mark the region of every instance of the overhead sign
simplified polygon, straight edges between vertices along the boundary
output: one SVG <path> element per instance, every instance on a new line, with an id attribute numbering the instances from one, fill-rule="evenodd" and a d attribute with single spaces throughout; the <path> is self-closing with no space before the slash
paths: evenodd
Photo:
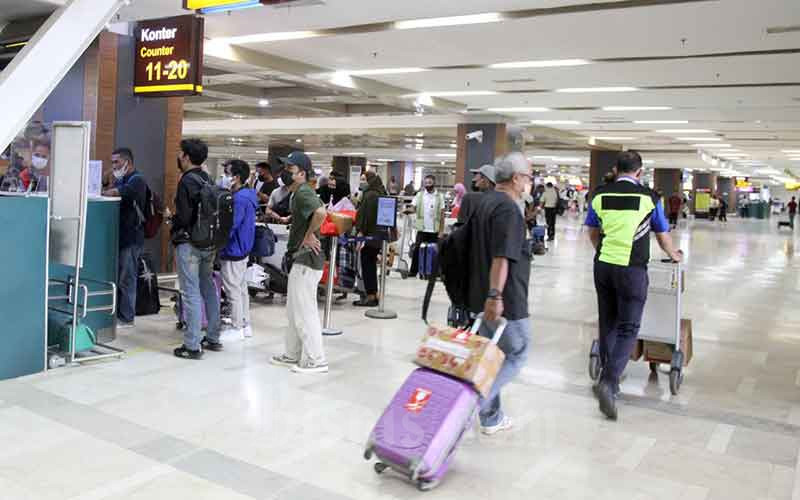
<path id="1" fill-rule="evenodd" d="M 219 7 L 223 8 L 228 7 L 232 9 L 243 7 L 248 7 L 262 4 L 265 5 L 272 5 L 290 2 L 294 0 L 183 0 L 183 9 L 196 10 Z"/>
<path id="2" fill-rule="evenodd" d="M 138 23 L 135 33 L 136 40 L 134 94 L 162 97 L 195 95 L 202 92 L 203 37 L 204 33 L 204 22 L 202 18 L 191 15 L 142 22 Z"/>

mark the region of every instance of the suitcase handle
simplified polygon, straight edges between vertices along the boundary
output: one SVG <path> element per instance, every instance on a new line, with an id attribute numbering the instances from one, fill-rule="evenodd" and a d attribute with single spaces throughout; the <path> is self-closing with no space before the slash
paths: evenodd
<path id="1" fill-rule="evenodd" d="M 492 344 L 497 345 L 508 323 L 508 322 L 505 318 L 501 317 L 499 321 L 499 324 L 491 340 Z M 480 313 L 476 318 L 470 331 L 471 334 L 477 334 L 483 321 L 484 313 Z"/>

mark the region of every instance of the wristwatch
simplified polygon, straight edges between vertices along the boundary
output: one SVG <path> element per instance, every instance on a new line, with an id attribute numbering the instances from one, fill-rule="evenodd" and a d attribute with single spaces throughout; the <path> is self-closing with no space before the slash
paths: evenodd
<path id="1" fill-rule="evenodd" d="M 499 290 L 494 288 L 489 290 L 487 298 L 491 300 L 502 300 L 502 292 Z"/>

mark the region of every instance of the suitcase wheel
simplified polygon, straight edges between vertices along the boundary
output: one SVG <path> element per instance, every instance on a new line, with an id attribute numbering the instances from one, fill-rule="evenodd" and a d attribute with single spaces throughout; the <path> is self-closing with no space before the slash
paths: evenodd
<path id="1" fill-rule="evenodd" d="M 376 474 L 381 474 L 386 471 L 389 467 L 388 465 L 381 462 L 378 462 L 374 464 L 374 470 Z"/>
<path id="2" fill-rule="evenodd" d="M 427 481 L 423 480 L 419 480 L 417 483 L 417 487 L 421 492 L 429 491 L 435 488 L 439 484 L 439 480 Z"/>

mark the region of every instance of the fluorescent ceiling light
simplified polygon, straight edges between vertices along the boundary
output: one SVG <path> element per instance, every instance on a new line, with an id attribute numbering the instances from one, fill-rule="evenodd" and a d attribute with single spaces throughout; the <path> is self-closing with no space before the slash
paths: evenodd
<path id="1" fill-rule="evenodd" d="M 738 153 L 742 151 L 738 149 L 737 149 L 726 149 L 718 151 L 721 153 Z"/>
<path id="2" fill-rule="evenodd" d="M 452 144 L 451 142 L 450 147 L 455 149 L 456 147 L 457 149 L 457 144 L 453 143 Z"/>
<path id="3" fill-rule="evenodd" d="M 268 42 L 293 40 L 311 38 L 321 36 L 321 34 L 315 31 L 292 31 L 290 32 L 280 32 L 255 34 L 230 37 L 225 37 L 213 39 L 213 42 L 227 43 L 233 45 Z"/>
<path id="4" fill-rule="evenodd" d="M 501 13 L 492 12 L 479 14 L 445 17 L 416 19 L 403 21 L 395 21 L 394 28 L 399 30 L 451 26 L 499 22 L 503 20 L 503 16 Z"/>
<path id="5" fill-rule="evenodd" d="M 270 103 L 271 102 L 267 99 L 261 99 L 258 101 L 258 105 L 261 107 L 268 107 Z"/>
<path id="6" fill-rule="evenodd" d="M 584 159 L 576 157 L 566 157 L 555 156 L 551 157 L 553 161 L 572 162 L 581 162 L 585 161 Z"/>
<path id="7" fill-rule="evenodd" d="M 670 110 L 674 108 L 665 106 L 606 106 L 601 109 L 607 111 L 649 111 Z"/>
<path id="8" fill-rule="evenodd" d="M 687 120 L 639 120 L 632 123 L 637 124 L 687 124 L 690 122 Z"/>
<path id="9" fill-rule="evenodd" d="M 453 97 L 476 96 L 481 96 L 496 95 L 497 91 L 480 90 L 476 91 L 437 91 L 403 95 L 404 98 L 443 97 Z"/>
<path id="10" fill-rule="evenodd" d="M 581 123 L 580 121 L 570 120 L 532 120 L 531 123 L 538 125 L 576 125 Z"/>
<path id="11" fill-rule="evenodd" d="M 622 141 L 632 140 L 636 139 L 634 137 L 608 136 L 606 137 L 594 137 L 595 139 L 603 141 Z"/>
<path id="12" fill-rule="evenodd" d="M 699 148 L 728 148 L 732 146 L 729 144 L 693 144 L 692 147 Z"/>
<path id="13" fill-rule="evenodd" d="M 653 164 L 657 161 L 653 160 L 643 160 L 643 164 L 648 165 Z"/>
<path id="14" fill-rule="evenodd" d="M 373 76 L 380 75 L 403 74 L 424 72 L 429 70 L 425 68 L 415 67 L 400 67 L 398 68 L 386 68 L 374 69 L 352 70 L 340 70 L 341 72 L 346 73 L 352 76 Z"/>
<path id="15" fill-rule="evenodd" d="M 381 162 L 393 162 L 396 160 L 390 159 L 380 159 L 380 158 L 374 161 Z"/>
<path id="16" fill-rule="evenodd" d="M 304 152 L 305 155 L 309 156 L 318 155 L 318 153 L 316 152 Z"/>
<path id="17" fill-rule="evenodd" d="M 437 157 L 446 158 L 456 158 L 457 155 L 453 153 L 442 153 L 434 155 Z"/>
<path id="18" fill-rule="evenodd" d="M 350 152 L 346 153 L 343 153 L 347 156 L 365 156 L 365 153 L 361 152 Z"/>
<path id="19" fill-rule="evenodd" d="M 557 89 L 556 92 L 563 93 L 591 93 L 614 92 L 632 92 L 640 90 L 635 87 L 589 87 L 587 88 L 567 88 Z"/>
<path id="20" fill-rule="evenodd" d="M 547 160 L 549 160 L 553 158 L 552 156 L 533 156 L 529 159 Z"/>
<path id="21" fill-rule="evenodd" d="M 551 109 L 544 107 L 500 107 L 498 108 L 488 108 L 488 111 L 501 113 L 505 112 L 514 113 L 539 112 L 547 112 Z"/>
<path id="22" fill-rule="evenodd" d="M 269 151 L 267 150 L 258 150 L 254 152 L 257 154 L 269 154 Z"/>
<path id="23" fill-rule="evenodd" d="M 591 64 L 591 61 L 583 59 L 563 59 L 561 60 L 550 60 L 524 61 L 500 63 L 490 64 L 488 67 L 492 69 L 506 69 L 529 68 L 561 67 L 568 66 L 577 66 Z"/>
<path id="24" fill-rule="evenodd" d="M 677 140 L 682 141 L 690 142 L 697 141 L 722 141 L 722 139 L 721 138 L 713 137 L 678 137 Z"/>
<path id="25" fill-rule="evenodd" d="M 800 154 L 800 150 L 794 149 L 790 149 L 788 150 L 782 150 L 783 153 L 790 154 Z"/>
<path id="26" fill-rule="evenodd" d="M 698 133 L 696 134 L 714 133 L 713 131 L 704 129 L 661 129 L 654 132 L 665 134 L 693 134 Z"/>

